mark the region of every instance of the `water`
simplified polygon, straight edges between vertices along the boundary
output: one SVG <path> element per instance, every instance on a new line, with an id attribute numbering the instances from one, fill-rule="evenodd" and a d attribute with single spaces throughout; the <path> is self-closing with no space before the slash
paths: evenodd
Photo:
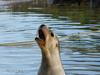
<path id="1" fill-rule="evenodd" d="M 38 69 L 40 65 L 41 55 L 41 53 L 40 49 L 37 45 L 34 40 L 38 28 L 41 24 L 45 24 L 52 28 L 59 38 L 61 47 L 61 59 L 65 70 L 67 74 L 68 75 L 100 75 L 100 24 L 89 24 L 81 25 L 80 22 L 75 22 L 71 20 L 68 20 L 60 19 L 64 17 L 62 16 L 59 17 L 61 18 L 57 18 L 51 17 L 54 15 L 52 14 L 47 14 L 32 12 L 19 12 L 5 11 L 7 12 L 2 11 L 1 13 L 0 11 L 0 75 L 37 75 Z"/>

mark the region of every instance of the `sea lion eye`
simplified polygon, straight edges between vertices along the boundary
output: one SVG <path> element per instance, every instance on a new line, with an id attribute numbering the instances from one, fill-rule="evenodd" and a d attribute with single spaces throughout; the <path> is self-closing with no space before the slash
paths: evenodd
<path id="1" fill-rule="evenodd" d="M 54 33 L 52 32 L 51 31 L 51 36 L 54 37 Z"/>

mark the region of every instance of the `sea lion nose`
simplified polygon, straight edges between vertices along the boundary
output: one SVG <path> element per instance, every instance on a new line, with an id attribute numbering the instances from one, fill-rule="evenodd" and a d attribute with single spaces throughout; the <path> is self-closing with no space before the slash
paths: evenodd
<path id="1" fill-rule="evenodd" d="M 39 27 L 42 28 L 45 26 L 47 26 L 43 24 Z"/>

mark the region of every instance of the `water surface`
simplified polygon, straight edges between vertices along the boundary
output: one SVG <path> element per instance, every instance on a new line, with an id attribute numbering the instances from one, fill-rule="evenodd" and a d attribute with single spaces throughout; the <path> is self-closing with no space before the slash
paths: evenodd
<path id="1" fill-rule="evenodd" d="M 89 24 L 81 25 L 81 23 L 76 21 L 73 21 L 69 19 L 61 19 L 65 16 L 58 16 L 61 18 L 55 18 L 54 19 L 53 14 L 46 14 L 34 12 L 21 12 L 20 12 L 4 11 L 0 12 L 0 75 L 36 75 L 38 71 L 38 69 L 40 65 L 41 55 L 41 51 L 39 47 L 37 45 L 34 40 L 38 28 L 41 24 L 45 24 L 52 28 L 54 32 L 58 35 L 60 41 L 61 49 L 61 57 L 62 63 L 67 74 L 68 75 L 100 75 L 100 24 Z"/>

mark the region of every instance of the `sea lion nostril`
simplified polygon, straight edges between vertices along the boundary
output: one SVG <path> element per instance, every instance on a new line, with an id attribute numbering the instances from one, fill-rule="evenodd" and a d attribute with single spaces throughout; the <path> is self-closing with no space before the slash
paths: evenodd
<path id="1" fill-rule="evenodd" d="M 36 40 L 40 39 L 36 37 L 35 40 Z"/>
<path id="2" fill-rule="evenodd" d="M 39 33 L 39 38 L 45 40 L 45 36 L 42 30 L 40 28 Z"/>
<path id="3" fill-rule="evenodd" d="M 41 28 L 45 26 L 45 25 L 44 24 L 39 27 Z"/>

